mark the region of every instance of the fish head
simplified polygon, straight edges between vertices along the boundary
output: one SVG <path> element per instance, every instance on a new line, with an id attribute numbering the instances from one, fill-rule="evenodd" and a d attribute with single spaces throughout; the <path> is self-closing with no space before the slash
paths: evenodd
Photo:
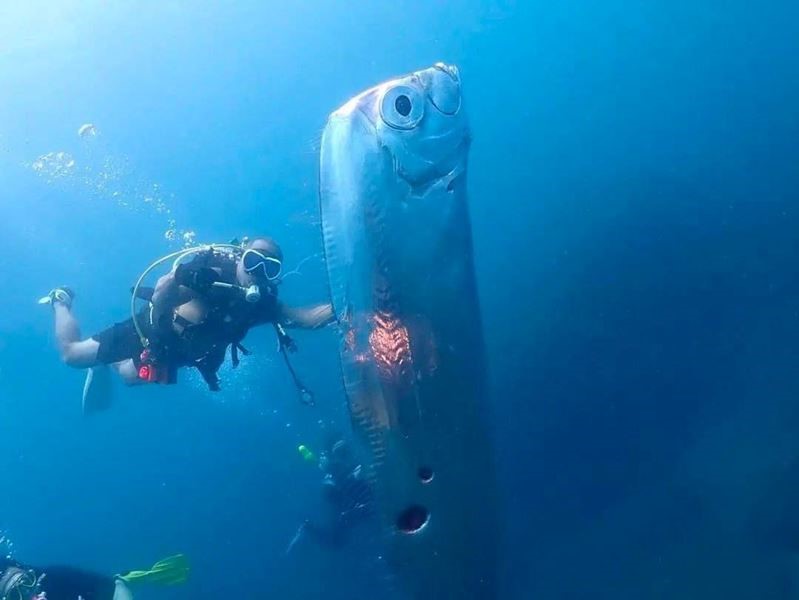
<path id="1" fill-rule="evenodd" d="M 382 151 L 389 156 L 397 179 L 410 186 L 410 196 L 423 196 L 432 188 L 448 184 L 464 170 L 470 137 L 466 115 L 462 107 L 461 81 L 457 67 L 438 62 L 433 66 L 381 84 L 354 98 L 339 111 L 346 113 L 357 111 L 363 116 Z"/>

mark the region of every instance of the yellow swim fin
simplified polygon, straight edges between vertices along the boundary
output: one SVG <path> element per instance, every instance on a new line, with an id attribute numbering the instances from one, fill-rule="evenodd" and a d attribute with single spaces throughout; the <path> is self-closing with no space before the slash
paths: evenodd
<path id="1" fill-rule="evenodd" d="M 150 570 L 135 570 L 123 575 L 117 575 L 117 578 L 131 584 L 146 583 L 150 583 L 164 585 L 174 585 L 184 583 L 188 578 L 190 567 L 187 558 L 182 554 L 177 554 L 159 561 L 154 564 Z"/>

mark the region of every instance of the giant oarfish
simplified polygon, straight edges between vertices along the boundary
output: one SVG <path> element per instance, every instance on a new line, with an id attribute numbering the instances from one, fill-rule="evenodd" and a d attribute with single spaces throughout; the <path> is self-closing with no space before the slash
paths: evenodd
<path id="1" fill-rule="evenodd" d="M 369 449 L 366 469 L 379 499 L 378 509 L 387 532 L 387 557 L 401 588 L 413 598 L 493 598 L 496 586 L 497 516 L 493 460 L 489 441 L 487 378 L 474 268 L 466 183 L 470 133 L 462 100 L 459 73 L 454 66 L 438 65 L 383 84 L 357 95 L 329 117 L 321 142 L 320 198 L 325 257 L 333 305 L 342 333 L 340 358 L 346 396 L 355 430 Z"/>

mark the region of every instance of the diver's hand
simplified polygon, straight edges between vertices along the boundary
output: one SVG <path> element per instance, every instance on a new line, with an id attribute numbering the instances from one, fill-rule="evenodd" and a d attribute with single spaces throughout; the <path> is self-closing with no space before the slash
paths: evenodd
<path id="1" fill-rule="evenodd" d="M 295 353 L 297 350 L 297 346 L 294 340 L 288 335 L 284 335 L 282 339 L 282 343 L 284 347 L 288 352 Z"/>
<path id="2" fill-rule="evenodd" d="M 199 291 L 203 291 L 208 289 L 216 282 L 220 280 L 220 276 L 214 269 L 206 267 L 195 268 L 181 264 L 175 269 L 174 276 L 176 282 L 180 285 Z"/>

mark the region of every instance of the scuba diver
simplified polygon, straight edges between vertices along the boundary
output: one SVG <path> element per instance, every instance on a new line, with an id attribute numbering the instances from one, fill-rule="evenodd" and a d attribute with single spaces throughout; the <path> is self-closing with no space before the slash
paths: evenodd
<path id="1" fill-rule="evenodd" d="M 328 442 L 326 451 L 321 453 L 318 465 L 324 474 L 321 480 L 323 495 L 329 510 L 329 515 L 326 524 L 320 524 L 308 519 L 301 524 L 286 550 L 287 555 L 302 537 L 308 536 L 321 545 L 330 548 L 337 548 L 343 545 L 356 525 L 375 515 L 373 493 L 371 487 L 364 477 L 363 468 L 356 460 L 348 443 L 343 438 Z M 309 451 L 303 446 L 299 447 L 300 452 L 307 460 Z"/>
<path id="2" fill-rule="evenodd" d="M 178 554 L 157 562 L 151 569 L 142 571 L 132 571 L 124 575 L 110 576 L 68 566 L 52 566 L 40 568 L 25 565 L 8 558 L 0 558 L 0 600 L 133 600 L 133 595 L 130 588 L 130 584 L 147 583 L 166 585 L 182 584 L 187 580 L 190 568 L 184 555 Z"/>
<path id="3" fill-rule="evenodd" d="M 111 365 L 126 384 L 155 383 L 170 384 L 176 382 L 177 370 L 182 367 L 196 367 L 211 390 L 219 390 L 218 370 L 224 361 L 229 346 L 233 367 L 238 365 L 239 353 L 248 354 L 241 342 L 252 327 L 270 323 L 275 327 L 281 350 L 300 394 L 308 393 L 297 377 L 286 354 L 296 348 L 284 328 L 318 329 L 332 322 L 334 315 L 329 303 L 306 308 L 288 307 L 277 298 L 283 259 L 279 245 L 271 238 L 257 238 L 242 244 L 222 244 L 185 250 L 160 259 L 146 270 L 133 290 L 131 317 L 87 339 L 81 339 L 80 328 L 72 310 L 75 294 L 67 287 L 56 288 L 39 302 L 52 305 L 55 321 L 55 332 L 62 361 L 73 368 L 89 368 L 84 394 L 84 409 L 92 380 L 104 365 Z M 177 256 L 170 272 L 160 278 L 154 289 L 142 287 L 141 282 L 151 269 Z M 150 306 L 138 312 L 133 308 L 137 298 L 147 300 Z M 181 262 L 186 256 L 192 256 L 191 261 Z"/>

